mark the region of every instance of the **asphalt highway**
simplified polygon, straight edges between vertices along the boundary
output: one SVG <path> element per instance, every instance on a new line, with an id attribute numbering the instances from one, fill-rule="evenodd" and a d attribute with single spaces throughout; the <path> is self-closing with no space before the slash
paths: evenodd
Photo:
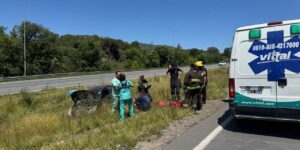
<path id="1" fill-rule="evenodd" d="M 300 123 L 275 122 L 246 120 L 237 123 L 232 119 L 224 128 L 211 142 L 205 149 L 208 150 L 216 150 L 220 149 L 229 150 L 242 150 L 240 149 L 247 150 L 300 150 Z"/>
<path id="2" fill-rule="evenodd" d="M 236 122 L 233 118 L 228 110 L 228 104 L 226 104 L 220 110 L 203 121 L 193 127 L 169 144 L 163 147 L 164 150 L 233 150 L 300 150 L 300 123 L 275 122 L 263 121 L 248 120 L 244 120 L 240 122 Z"/>
<path id="3" fill-rule="evenodd" d="M 38 91 L 51 88 L 61 88 L 77 86 L 96 85 L 98 84 L 110 82 L 114 76 L 114 73 L 110 73 L 108 74 L 104 74 L 88 75 L 80 76 L 68 77 L 56 78 L 44 79 L 28 80 L 20 81 L 4 82 L 0 83 L 0 95 L 11 94 L 19 93 L 22 90 L 34 91 Z M 127 79 L 137 79 L 140 75 L 144 75 L 147 77 L 159 76 L 164 75 L 166 74 L 167 68 L 165 69 L 157 69 L 153 70 L 139 71 L 125 72 Z M 205 67 L 210 68 L 216 68 L 218 67 L 217 63 L 212 65 L 208 65 Z M 189 70 L 189 67 L 184 67 L 182 68 L 185 72 Z"/>

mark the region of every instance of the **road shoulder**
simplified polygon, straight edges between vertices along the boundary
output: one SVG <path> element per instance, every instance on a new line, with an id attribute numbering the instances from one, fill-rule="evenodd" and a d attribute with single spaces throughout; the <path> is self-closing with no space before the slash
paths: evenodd
<path id="1" fill-rule="evenodd" d="M 218 119 L 228 108 L 226 103 L 220 100 L 209 100 L 199 114 L 194 115 L 190 117 L 187 117 L 181 120 L 176 121 L 170 124 L 169 127 L 162 131 L 162 136 L 155 135 L 138 143 L 135 148 L 140 150 L 153 149 L 192 149 L 199 144 L 200 141 L 206 137 L 218 124 Z"/>

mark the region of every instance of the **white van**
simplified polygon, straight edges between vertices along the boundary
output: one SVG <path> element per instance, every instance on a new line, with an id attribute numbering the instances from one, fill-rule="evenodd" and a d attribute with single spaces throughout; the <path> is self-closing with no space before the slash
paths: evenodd
<path id="1" fill-rule="evenodd" d="M 233 116 L 238 119 L 241 118 L 274 120 L 293 121 L 300 121 L 300 37 L 300 20 L 293 20 L 289 21 L 281 21 L 262 24 L 243 27 L 237 29 L 234 38 L 230 63 L 229 95 L 230 99 L 230 106 Z"/>

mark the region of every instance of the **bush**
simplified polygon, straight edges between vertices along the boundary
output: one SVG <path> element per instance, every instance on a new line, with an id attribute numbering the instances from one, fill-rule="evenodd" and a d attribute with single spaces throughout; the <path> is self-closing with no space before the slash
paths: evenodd
<path id="1" fill-rule="evenodd" d="M 135 69 L 144 68 L 144 67 L 143 63 L 139 62 L 135 60 L 131 60 L 133 61 L 126 61 L 125 67 L 128 69 Z"/>
<path id="2" fill-rule="evenodd" d="M 34 98 L 32 94 L 27 91 L 29 90 L 23 90 L 21 91 L 22 99 L 22 104 L 28 107 L 31 106 L 34 100 Z"/>

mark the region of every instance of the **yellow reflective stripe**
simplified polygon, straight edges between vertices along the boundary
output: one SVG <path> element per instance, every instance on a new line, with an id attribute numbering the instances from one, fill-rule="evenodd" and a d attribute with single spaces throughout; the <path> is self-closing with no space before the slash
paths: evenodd
<path id="1" fill-rule="evenodd" d="M 201 89 L 201 86 L 194 86 L 196 87 L 187 86 L 187 89 L 191 90 L 196 89 Z"/>
<path id="2" fill-rule="evenodd" d="M 199 79 L 191 79 L 191 82 L 201 82 L 201 80 Z"/>
<path id="3" fill-rule="evenodd" d="M 145 83 L 145 84 L 142 85 L 144 86 L 149 86 L 150 84 L 149 83 Z"/>

